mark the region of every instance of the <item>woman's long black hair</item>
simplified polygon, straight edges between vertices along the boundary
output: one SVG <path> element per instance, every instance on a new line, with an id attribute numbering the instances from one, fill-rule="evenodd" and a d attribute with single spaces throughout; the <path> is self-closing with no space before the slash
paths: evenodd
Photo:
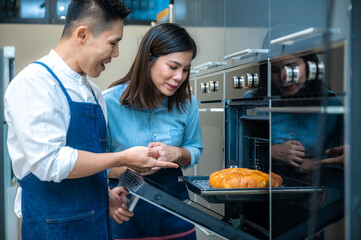
<path id="1" fill-rule="evenodd" d="M 150 73 L 151 62 L 156 61 L 158 57 L 164 56 L 173 53 L 189 51 L 193 53 L 192 59 L 196 58 L 197 50 L 196 45 L 194 41 L 184 28 L 176 24 L 170 23 L 163 23 L 153 27 L 146 33 L 141 42 L 138 52 L 129 72 L 126 76 L 110 85 L 110 87 L 125 83 L 130 83 L 119 100 L 122 105 L 134 105 L 139 109 L 145 108 L 154 109 L 159 104 L 157 98 L 156 98 L 158 90 L 154 85 L 151 78 Z M 187 98 L 191 100 L 191 95 L 189 81 L 189 74 L 181 86 L 177 89 L 176 93 L 168 98 L 168 110 L 171 111 L 175 103 L 179 113 L 184 109 Z"/>

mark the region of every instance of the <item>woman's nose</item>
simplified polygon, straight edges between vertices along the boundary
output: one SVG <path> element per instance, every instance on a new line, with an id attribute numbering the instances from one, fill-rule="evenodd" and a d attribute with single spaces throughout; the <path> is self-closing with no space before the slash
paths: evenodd
<path id="1" fill-rule="evenodd" d="M 183 70 L 179 69 L 181 70 L 177 70 L 174 75 L 173 78 L 174 79 L 178 81 L 181 81 L 183 77 Z"/>

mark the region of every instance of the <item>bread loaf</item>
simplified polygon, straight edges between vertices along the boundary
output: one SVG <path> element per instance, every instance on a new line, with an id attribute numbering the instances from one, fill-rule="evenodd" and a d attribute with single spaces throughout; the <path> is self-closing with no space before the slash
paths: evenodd
<path id="1" fill-rule="evenodd" d="M 269 187 L 270 183 L 269 174 L 263 172 L 258 170 L 253 170 L 245 168 L 228 168 L 212 173 L 209 178 L 209 185 L 213 188 L 252 188 Z M 281 186 L 283 181 L 281 176 L 271 172 L 272 180 L 272 187 L 277 187 Z"/>

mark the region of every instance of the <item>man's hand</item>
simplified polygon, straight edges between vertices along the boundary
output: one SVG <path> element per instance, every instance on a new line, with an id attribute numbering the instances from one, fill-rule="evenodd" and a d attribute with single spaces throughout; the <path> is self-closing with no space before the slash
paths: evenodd
<path id="1" fill-rule="evenodd" d="M 128 200 L 126 197 L 127 194 L 129 194 L 125 188 L 123 187 L 116 187 L 109 191 L 109 214 L 111 218 L 115 220 L 118 224 L 122 224 L 125 221 L 129 221 L 130 217 L 132 217 L 135 213 L 128 211 L 126 204 Z"/>
<path id="2" fill-rule="evenodd" d="M 123 151 L 123 155 L 124 153 L 128 162 L 122 163 L 135 171 L 140 173 L 144 173 L 149 171 L 156 167 L 163 168 L 177 168 L 178 166 L 177 164 L 169 162 L 164 161 L 160 161 L 156 160 L 160 157 L 159 150 L 157 149 L 153 149 L 148 147 L 136 146 L 138 147 L 133 147 Z"/>
<path id="3" fill-rule="evenodd" d="M 166 144 L 159 142 L 152 142 L 148 144 L 148 147 L 154 150 L 157 150 L 159 155 L 158 160 L 159 161 L 172 162 L 176 162 L 181 156 L 180 148 L 171 146 L 169 146 Z M 141 174 L 141 175 L 145 176 L 153 174 L 159 170 L 160 169 L 162 168 L 158 167 L 155 167 L 151 169 L 151 170 Z"/>
<path id="4" fill-rule="evenodd" d="M 344 146 L 338 146 L 340 147 L 336 147 L 328 149 L 325 152 L 326 154 L 329 158 L 321 160 L 321 163 L 326 165 L 329 164 L 344 164 Z"/>
<path id="5" fill-rule="evenodd" d="M 182 155 L 179 148 L 178 147 L 170 146 L 166 144 L 159 142 L 153 142 L 148 144 L 148 147 L 155 150 L 158 150 L 159 156 L 158 160 L 160 161 L 171 162 L 176 162 L 181 156 Z"/>

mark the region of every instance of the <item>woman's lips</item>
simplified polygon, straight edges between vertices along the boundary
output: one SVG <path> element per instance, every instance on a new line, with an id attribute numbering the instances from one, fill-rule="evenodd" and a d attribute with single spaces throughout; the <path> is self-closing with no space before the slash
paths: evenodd
<path id="1" fill-rule="evenodd" d="M 177 89 L 178 86 L 170 84 L 166 84 L 170 87 L 169 88 L 173 89 Z"/>
<path id="2" fill-rule="evenodd" d="M 285 85 L 281 87 L 282 89 L 286 90 L 290 90 L 296 87 L 296 84 L 293 84 L 289 85 Z"/>

